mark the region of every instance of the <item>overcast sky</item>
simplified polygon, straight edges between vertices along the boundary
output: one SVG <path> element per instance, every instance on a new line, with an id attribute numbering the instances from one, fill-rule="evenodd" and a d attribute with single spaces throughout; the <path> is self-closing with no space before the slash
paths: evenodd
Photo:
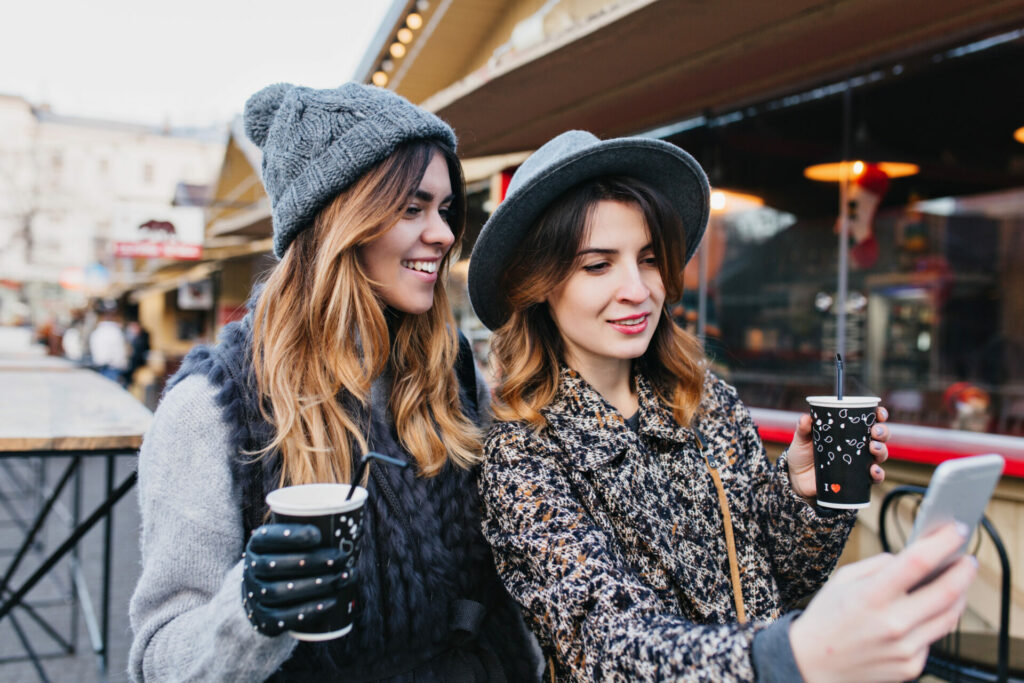
<path id="1" fill-rule="evenodd" d="M 248 96 L 269 83 L 284 81 L 317 87 L 334 87 L 351 78 L 392 0 L 179 0 L 155 2 L 148 0 L 24 0 L 4 3 L 0 31 L 0 93 L 22 96 L 33 104 L 49 103 L 57 113 L 154 124 L 201 125 L 223 122 L 240 112 Z"/>

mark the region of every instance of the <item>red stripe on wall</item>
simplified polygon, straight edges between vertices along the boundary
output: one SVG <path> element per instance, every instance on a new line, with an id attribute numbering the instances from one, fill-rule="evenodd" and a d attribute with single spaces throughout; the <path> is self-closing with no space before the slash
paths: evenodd
<path id="1" fill-rule="evenodd" d="M 907 445 L 895 444 L 888 444 L 890 459 L 937 465 L 945 461 L 963 457 L 991 452 L 990 450 L 980 450 L 976 453 L 967 453 L 960 451 L 948 451 L 932 448 L 921 448 Z M 770 426 L 758 427 L 762 440 L 766 442 L 787 445 L 792 441 L 794 430 Z M 1007 458 L 1004 472 L 1005 476 L 1024 477 L 1024 461 Z"/>

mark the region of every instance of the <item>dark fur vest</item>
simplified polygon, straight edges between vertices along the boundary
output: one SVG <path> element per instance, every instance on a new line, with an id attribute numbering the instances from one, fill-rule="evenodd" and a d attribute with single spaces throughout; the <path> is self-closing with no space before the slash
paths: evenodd
<path id="1" fill-rule="evenodd" d="M 533 679 L 536 659 L 518 610 L 497 577 L 491 553 L 482 536 L 475 472 L 448 466 L 436 477 L 418 477 L 414 458 L 401 447 L 387 412 L 386 382 L 378 382 L 370 406 L 357 406 L 369 427 L 371 449 L 411 462 L 405 469 L 372 464 L 358 566 L 360 580 L 356 621 L 349 635 L 327 643 L 301 643 L 271 681 L 372 681 L 516 681 Z M 241 501 L 246 536 L 264 521 L 267 510 L 263 497 L 277 485 L 281 464 L 276 454 L 254 462 L 244 454 L 258 451 L 271 441 L 272 427 L 261 416 L 251 368 L 251 316 L 225 327 L 216 346 L 193 349 L 167 387 L 192 374 L 206 375 L 219 389 L 217 399 L 235 444 L 231 465 Z M 475 375 L 465 338 L 460 338 L 459 376 L 464 412 L 476 419 Z"/>

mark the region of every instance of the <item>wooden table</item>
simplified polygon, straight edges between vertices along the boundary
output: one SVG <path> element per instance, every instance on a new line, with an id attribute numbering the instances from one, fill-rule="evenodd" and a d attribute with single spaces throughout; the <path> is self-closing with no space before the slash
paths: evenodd
<path id="1" fill-rule="evenodd" d="M 27 451 L 103 451 L 107 449 L 138 449 L 153 414 L 128 392 L 116 383 L 90 370 L 62 367 L 44 370 L 34 369 L 11 369 L 0 356 L 0 458 L 5 453 L 21 453 Z"/>
<path id="2" fill-rule="evenodd" d="M 135 484 L 136 476 L 134 471 L 115 487 L 115 458 L 120 455 L 135 455 L 152 418 L 150 411 L 119 385 L 91 371 L 54 363 L 45 369 L 25 367 L 23 360 L 0 355 L 0 458 L 44 458 L 61 457 L 70 460 L 56 484 L 50 489 L 22 543 L 0 581 L 0 620 L 17 607 L 23 608 L 38 622 L 38 618 L 23 601 L 26 594 L 67 554 L 75 550 L 80 539 L 100 521 L 104 521 L 102 624 L 96 625 L 94 616 L 83 609 L 99 661 L 101 674 L 105 676 L 109 625 L 109 589 L 112 519 L 112 508 Z M 36 537 L 69 480 L 78 475 L 83 457 L 105 457 L 106 464 L 104 500 L 96 509 L 82 520 L 76 502 L 71 531 L 65 540 L 35 567 L 30 577 L 17 587 L 9 585 L 16 570 L 36 541 Z M 47 678 L 35 653 L 27 642 L 22 641 L 42 680 Z M 74 650 L 52 628 L 48 632 L 69 654 Z"/>

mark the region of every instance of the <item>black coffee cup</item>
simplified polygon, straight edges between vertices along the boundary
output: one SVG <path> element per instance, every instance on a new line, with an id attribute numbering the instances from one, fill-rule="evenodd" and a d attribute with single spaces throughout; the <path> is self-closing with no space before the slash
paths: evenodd
<path id="1" fill-rule="evenodd" d="M 871 479 L 870 468 L 874 461 L 870 451 L 870 431 L 876 420 L 876 408 L 880 400 L 878 397 L 860 396 L 838 398 L 834 396 L 810 396 L 805 399 L 810 405 L 817 491 L 816 497 L 818 506 L 843 509 L 855 509 L 867 507 L 870 502 Z"/>
<path id="2" fill-rule="evenodd" d="M 276 523 L 313 524 L 320 529 L 322 548 L 337 547 L 346 553 L 346 569 L 350 570 L 356 565 L 362 528 L 363 511 L 367 496 L 366 489 L 357 486 L 351 497 L 347 499 L 350 486 L 346 484 L 308 484 L 282 488 L 268 493 L 266 501 L 271 510 L 271 520 Z M 323 641 L 343 636 L 351 630 L 356 604 L 354 583 L 340 590 L 336 605 L 308 623 L 301 631 L 288 631 L 296 639 L 306 641 Z"/>

